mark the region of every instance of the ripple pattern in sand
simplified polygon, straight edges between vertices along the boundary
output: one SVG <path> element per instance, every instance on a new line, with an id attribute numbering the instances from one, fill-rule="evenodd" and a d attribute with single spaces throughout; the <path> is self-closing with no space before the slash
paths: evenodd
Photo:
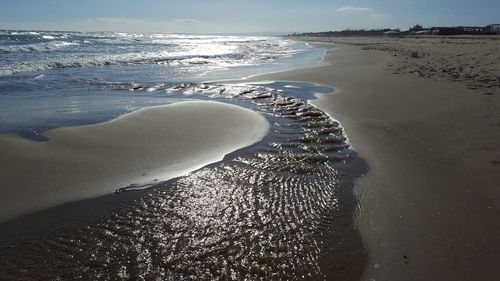
<path id="1" fill-rule="evenodd" d="M 77 279 L 84 280 L 272 280 L 325 279 L 325 273 L 320 260 L 329 253 L 329 241 L 336 230 L 336 218 L 340 211 L 337 196 L 339 181 L 355 154 L 351 151 L 339 124 L 324 113 L 307 102 L 264 86 L 233 86 L 229 89 L 220 85 L 204 85 L 204 93 L 214 98 L 229 99 L 264 113 L 272 125 L 270 134 L 264 142 L 228 156 L 225 161 L 208 166 L 178 180 L 162 184 L 134 202 L 131 206 L 122 207 L 86 226 L 64 228 L 58 235 L 33 240 L 0 250 L 0 271 L 3 280 L 19 279 L 32 280 L 46 279 L 59 280 Z M 199 91 L 187 84 L 186 91 Z"/>

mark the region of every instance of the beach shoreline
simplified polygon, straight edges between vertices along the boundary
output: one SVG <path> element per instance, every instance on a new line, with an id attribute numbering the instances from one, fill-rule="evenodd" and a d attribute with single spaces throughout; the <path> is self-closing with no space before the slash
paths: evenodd
<path id="1" fill-rule="evenodd" d="M 0 260 L 2 276 L 5 280 L 34 276 L 50 279 L 54 276 L 83 274 L 85 279 L 95 279 L 94 274 L 113 276 L 124 266 L 134 276 L 154 276 L 163 269 L 172 270 L 173 277 L 190 272 L 196 276 L 225 276 L 227 268 L 221 266 L 220 259 L 232 261 L 242 256 L 255 261 L 242 270 L 242 275 L 252 271 L 277 280 L 290 280 L 309 275 L 312 280 L 328 279 L 345 275 L 353 263 L 349 258 L 351 249 L 363 249 L 358 245 L 352 247 L 345 243 L 356 242 L 357 233 L 353 228 L 351 206 L 345 206 L 354 202 L 351 190 L 354 179 L 367 170 L 365 163 L 348 148 L 341 125 L 305 100 L 314 97 L 313 93 L 322 92 L 327 93 L 332 89 L 308 83 L 286 83 L 262 85 L 211 85 L 212 92 L 228 94 L 235 104 L 243 104 L 265 116 L 270 128 L 263 141 L 225 156 L 222 161 L 208 165 L 185 176 L 157 184 L 147 190 L 107 196 L 65 204 L 13 220 L 2 225 Z M 165 257 L 165 253 L 171 253 L 182 263 L 175 267 L 168 262 L 157 264 L 150 260 Z M 148 250 L 155 255 L 144 261 L 128 256 L 130 252 L 140 254 Z M 65 266 L 54 271 L 39 264 L 41 259 L 48 264 L 56 262 Z M 152 272 L 142 272 L 136 265 L 159 267 Z M 91 272 L 86 271 L 88 263 L 92 263 Z M 60 244 L 72 245 L 61 250 Z M 244 124 L 253 128 L 254 124 Z"/>
<path id="2" fill-rule="evenodd" d="M 367 175 L 358 180 L 354 189 L 359 201 L 356 223 L 368 252 L 368 262 L 361 280 L 486 280 L 499 273 L 497 268 L 500 246 L 496 238 L 500 236 L 500 226 L 496 219 L 499 209 L 500 191 L 498 191 L 500 150 L 498 143 L 500 136 L 499 96 L 495 94 L 484 94 L 483 90 L 487 88 L 489 93 L 499 93 L 495 86 L 472 89 L 465 81 L 452 81 L 448 79 L 432 79 L 423 75 L 416 76 L 411 73 L 394 73 L 390 67 L 408 59 L 385 51 L 370 49 L 345 41 L 341 44 L 327 45 L 337 49 L 327 54 L 328 66 L 252 77 L 243 81 L 306 81 L 334 87 L 334 94 L 320 94 L 312 103 L 339 120 L 344 127 L 354 149 L 368 162 L 369 170 Z"/>
<path id="3" fill-rule="evenodd" d="M 101 124 L 58 128 L 43 133 L 50 140 L 46 142 L 32 141 L 13 134 L 0 134 L 0 144 L 2 156 L 2 170 L 9 171 L 2 176 L 4 195 L 0 201 L 1 211 L 0 221 L 4 222 L 18 216 L 73 201 L 97 197 L 112 193 L 123 188 L 131 189 L 148 187 L 160 182 L 181 176 L 214 162 L 220 161 L 228 154 L 261 141 L 267 133 L 269 125 L 266 119 L 254 111 L 226 103 L 202 101 L 190 101 L 142 109 Z"/>
<path id="4" fill-rule="evenodd" d="M 355 212 L 337 215 L 335 235 L 328 245 L 328 254 L 334 253 L 321 262 L 325 276 L 352 280 L 487 280 L 499 273 L 496 266 L 500 257 L 500 226 L 495 215 L 499 213 L 500 122 L 498 89 L 490 79 L 476 89 L 460 79 L 426 75 L 427 67 L 418 72 L 394 71 L 394 67 L 404 66 L 413 63 L 404 48 L 394 56 L 392 49 L 365 48 L 381 42 L 353 42 L 346 38 L 336 42 L 325 40 L 313 43 L 336 49 L 327 53 L 325 66 L 252 76 L 236 82 L 248 83 L 267 81 L 305 81 L 334 88 L 334 93 L 318 93 L 312 104 L 340 122 L 352 147 L 359 155 L 359 161 L 367 161 L 369 171 L 359 179 L 353 174 L 345 187 L 351 188 L 350 181 L 356 180 L 353 188 L 358 206 L 348 206 L 353 199 L 349 197 L 351 190 L 338 192 L 340 208 Z M 49 201 L 37 195 L 44 192 L 42 183 L 62 180 L 59 171 L 81 184 L 91 173 L 97 182 L 118 171 L 111 179 L 121 179 L 121 183 L 105 182 L 110 189 L 93 191 L 71 199 L 66 198 L 29 210 L 19 211 L 18 206 L 27 196 L 4 197 L 0 205 L 6 210 L 0 220 L 71 201 L 108 194 L 131 183 L 138 187 L 177 177 L 220 160 L 230 153 L 252 145 L 265 137 L 269 124 L 262 115 L 251 110 L 225 103 L 197 101 L 144 109 L 121 117 L 105 124 L 55 129 L 47 132 L 49 139 L 67 139 L 57 146 L 71 152 L 54 154 L 46 147 L 38 150 L 32 146 L 47 146 L 47 143 L 34 142 L 12 135 L 0 135 L 0 143 L 7 156 L 2 168 L 15 170 L 8 177 L 7 186 L 14 187 L 21 178 L 35 200 Z M 167 155 L 160 153 L 165 146 L 164 139 L 179 129 L 182 136 L 166 143 L 186 146 L 166 151 L 180 156 L 171 161 L 185 161 L 182 167 L 168 166 L 180 172 L 165 176 L 163 171 L 154 172 Z M 89 167 L 87 160 L 96 159 L 95 153 L 108 153 L 112 159 L 89 169 L 78 169 L 81 165 Z M 41 169 L 29 172 L 31 176 L 23 180 L 24 165 L 21 160 L 41 162 L 27 166 Z M 173 119 L 182 121 L 177 128 L 166 127 L 159 131 L 165 124 L 160 121 Z M 183 159 L 188 149 L 198 148 L 194 153 L 202 158 Z M 219 145 L 215 154 L 204 155 L 215 144 Z M 214 137 L 213 142 L 199 141 L 207 135 Z M 123 152 L 137 149 L 137 153 L 126 156 Z M 88 188 L 77 184 L 70 188 L 80 190 Z M 113 149 L 118 139 L 127 141 Z M 48 218 L 59 211 L 56 207 L 53 212 L 47 211 Z M 38 206 L 28 200 L 22 206 Z M 356 235 L 342 236 L 350 233 L 353 225 Z M 75 149 L 81 153 L 73 160 Z M 78 146 L 83 142 L 90 151 Z M 125 135 L 117 139 L 116 132 Z M 142 133 L 131 136 L 130 131 Z M 47 155 L 40 158 L 39 151 Z M 82 133 L 81 129 L 93 132 Z"/>

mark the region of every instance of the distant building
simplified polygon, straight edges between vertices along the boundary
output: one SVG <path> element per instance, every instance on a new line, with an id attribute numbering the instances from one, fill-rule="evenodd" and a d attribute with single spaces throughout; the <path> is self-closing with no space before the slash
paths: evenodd
<path id="1" fill-rule="evenodd" d="M 457 27 L 432 27 L 431 30 L 432 34 L 441 35 L 490 35 L 492 34 L 489 28 L 485 26 L 481 27 L 477 26 L 459 26 Z"/>
<path id="2" fill-rule="evenodd" d="M 391 29 L 387 28 L 381 29 L 348 29 L 337 31 L 318 32 L 298 33 L 294 33 L 288 36 L 309 36 L 326 37 L 330 36 L 335 37 L 348 37 L 361 36 L 365 37 L 372 36 L 376 36 L 397 37 L 409 35 L 442 35 L 446 36 L 459 35 L 500 35 L 500 24 L 492 24 L 485 26 L 468 26 L 446 27 L 435 27 L 425 28 L 421 25 L 417 24 L 408 29 L 407 31 L 402 31 L 398 29 Z"/>
<path id="3" fill-rule="evenodd" d="M 489 24 L 491 25 L 487 25 L 486 28 L 492 33 L 498 35 L 500 35 L 500 24 Z"/>
<path id="4" fill-rule="evenodd" d="M 401 35 L 402 34 L 398 31 L 390 30 L 391 31 L 387 31 L 382 34 L 385 36 L 392 37 L 396 37 Z"/>
<path id="5" fill-rule="evenodd" d="M 420 31 L 424 30 L 423 26 L 418 24 L 415 25 L 409 28 L 408 32 L 412 34 L 415 34 Z"/>
<path id="6" fill-rule="evenodd" d="M 431 30 L 427 29 L 423 30 L 413 32 L 413 34 L 418 35 L 429 35 L 431 34 Z"/>

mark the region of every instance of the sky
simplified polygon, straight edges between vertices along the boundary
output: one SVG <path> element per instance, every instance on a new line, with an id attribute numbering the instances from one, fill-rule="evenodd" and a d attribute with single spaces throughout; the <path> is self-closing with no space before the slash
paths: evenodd
<path id="1" fill-rule="evenodd" d="M 57 30 L 91 31 L 142 32 L 186 33 L 201 33 L 300 32 L 339 30 L 347 28 L 398 28 L 405 29 L 416 24 L 431 26 L 483 25 L 500 22 L 500 0 L 377 0 L 365 1 L 347 0 L 343 1 L 327 0 L 182 0 L 178 1 L 168 0 L 0 0 L 0 29 Z"/>

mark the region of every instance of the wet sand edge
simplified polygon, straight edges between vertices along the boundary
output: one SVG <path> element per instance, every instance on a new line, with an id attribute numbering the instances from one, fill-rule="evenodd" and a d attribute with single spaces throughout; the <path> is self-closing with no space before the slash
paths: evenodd
<path id="1" fill-rule="evenodd" d="M 438 81 L 401 74 L 395 75 L 384 67 L 394 59 L 390 54 L 373 50 L 362 50 L 359 46 L 345 45 L 327 45 L 337 49 L 326 56 L 327 66 L 311 69 L 292 71 L 253 77 L 245 82 L 267 80 L 306 81 L 335 87 L 335 94 L 319 94 L 315 104 L 341 122 L 355 149 L 368 163 L 370 170 L 368 174 L 356 182 L 355 191 L 360 202 L 355 220 L 368 252 L 368 261 L 361 280 L 423 280 L 427 279 L 454 280 L 488 279 L 497 269 L 494 264 L 498 260 L 500 227 L 494 214 L 499 212 L 497 185 L 500 175 L 491 161 L 498 153 L 498 145 L 491 141 L 500 137 L 487 113 L 491 110 L 485 96 L 479 96 L 462 83 L 447 81 Z M 498 100 L 489 103 L 497 106 Z M 482 146 L 488 151 L 480 151 Z"/>
<path id="2" fill-rule="evenodd" d="M 263 116 L 248 109 L 233 105 L 218 102 L 196 101 L 143 109 L 102 124 L 54 129 L 46 132 L 49 142 L 36 142 L 13 135 L 7 134 L 0 136 L 2 151 L 2 169 L 9 172 L 2 176 L 4 195 L 0 201 L 2 208 L 0 219 L 4 221 L 17 216 L 72 201 L 105 195 L 130 184 L 150 184 L 180 176 L 214 162 L 220 161 L 227 154 L 260 141 L 266 135 L 269 125 Z"/>

